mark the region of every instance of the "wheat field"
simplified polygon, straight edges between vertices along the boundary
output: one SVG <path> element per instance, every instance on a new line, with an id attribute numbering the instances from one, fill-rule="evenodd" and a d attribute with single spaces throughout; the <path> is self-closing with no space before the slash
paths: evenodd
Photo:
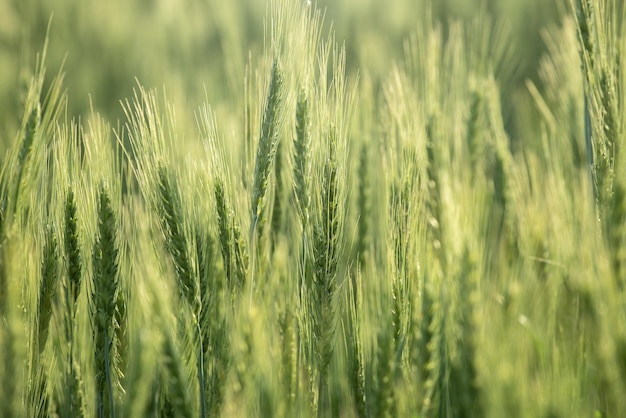
<path id="1" fill-rule="evenodd" d="M 0 417 L 418 417 L 422 418 L 517 417 L 621 417 L 626 407 L 626 172 L 620 159 L 624 135 L 626 78 L 624 4 L 616 0 L 566 0 L 559 3 L 557 18 L 538 29 L 543 46 L 536 61 L 520 59 L 533 47 L 517 37 L 490 1 L 467 18 L 444 17 L 443 5 L 463 3 L 420 1 L 418 14 L 409 1 L 399 0 L 381 19 L 380 30 L 359 28 L 344 42 L 336 34 L 349 32 L 348 18 L 332 22 L 326 13 L 344 16 L 345 2 L 328 7 L 305 1 L 233 2 L 251 7 L 247 15 L 235 7 L 212 8 L 202 2 L 148 4 L 164 16 L 162 32 L 122 14 L 105 25 L 133 26 L 137 42 L 171 43 L 168 54 L 204 76 L 182 76 L 151 57 L 136 79 L 122 71 L 137 61 L 119 62 L 119 72 L 104 74 L 104 90 L 89 90 L 88 81 L 73 78 L 73 56 L 57 68 L 48 65 L 60 56 L 53 18 L 32 2 L 6 2 L 0 8 L 16 10 L 48 28 L 31 67 L 12 91 L 0 72 L 0 87 L 16 97 L 0 101 L 6 119 L 0 175 Z M 193 38 L 203 19 L 185 10 L 214 10 L 212 23 L 218 26 L 217 47 L 176 41 Z M 399 57 L 367 60 L 368 54 L 400 37 Z M 125 90 L 112 107 L 101 106 L 108 82 L 113 96 Z M 125 43 L 114 31 L 102 54 Z M 405 37 L 405 14 L 417 15 Z M 244 31 L 263 40 L 248 47 Z M 133 56 L 129 46 L 119 56 Z"/>

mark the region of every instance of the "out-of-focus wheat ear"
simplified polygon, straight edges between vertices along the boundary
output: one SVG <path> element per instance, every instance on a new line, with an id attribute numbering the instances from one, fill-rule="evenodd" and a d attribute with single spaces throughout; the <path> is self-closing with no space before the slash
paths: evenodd
<path id="1" fill-rule="evenodd" d="M 218 228 L 219 242 L 222 255 L 225 274 L 228 282 L 229 287 L 232 291 L 234 283 L 233 275 L 234 261 L 233 249 L 234 245 L 231 228 L 231 214 L 226 199 L 223 182 L 219 176 L 215 181 L 214 191 L 216 202 L 216 211 Z"/>
<path id="2" fill-rule="evenodd" d="M 393 338 L 396 350 L 400 347 L 406 333 L 408 302 L 408 274 L 409 244 L 411 240 L 410 220 L 411 210 L 411 205 L 410 180 L 406 177 L 402 179 L 402 184 L 400 190 L 396 189 L 392 190 L 391 215 L 391 228 L 394 253 L 394 270 L 392 274 L 392 322 L 394 331 Z"/>
<path id="3" fill-rule="evenodd" d="M 427 378 L 424 384 L 423 416 L 448 416 L 449 399 L 448 388 L 448 357 L 445 332 L 446 324 L 445 305 L 441 302 L 441 295 L 438 295 L 440 299 L 433 303 L 432 308 L 432 319 L 429 325 L 429 330 L 431 339 L 425 348 L 428 353 L 428 362 L 425 366 L 425 370 Z"/>
<path id="4" fill-rule="evenodd" d="M 476 356 L 477 352 L 474 316 L 474 308 L 477 279 L 476 263 L 467 247 L 463 254 L 462 265 L 457 282 L 459 287 L 458 309 L 459 317 L 458 324 L 461 330 L 460 337 L 457 343 L 457 353 L 455 361 L 451 362 L 450 371 L 451 408 L 454 416 L 465 418 L 484 416 L 482 394 L 479 386 L 476 365 Z"/>
<path id="5" fill-rule="evenodd" d="M 356 413 L 359 418 L 364 418 L 368 416 L 366 391 L 365 368 L 362 338 L 361 335 L 363 317 L 362 314 L 362 296 L 360 291 L 361 277 L 361 271 L 359 266 L 348 282 L 349 287 L 348 300 L 350 325 L 351 349 L 352 353 L 351 388 L 355 404 Z"/>
<path id="6" fill-rule="evenodd" d="M 430 118 L 426 127 L 426 132 L 428 141 L 426 145 L 427 161 L 427 184 L 428 196 L 426 205 L 428 218 L 427 227 L 428 237 L 433 250 L 440 260 L 445 271 L 445 259 L 443 247 L 445 243 L 443 242 L 444 236 L 442 222 L 442 211 L 440 199 L 441 195 L 441 188 L 439 176 L 438 157 L 436 147 L 437 141 L 440 141 L 440 132 L 439 119 L 437 115 L 433 114 Z"/>
<path id="7" fill-rule="evenodd" d="M 310 202 L 309 181 L 311 169 L 311 160 L 310 156 L 311 150 L 310 118 L 309 113 L 309 104 L 307 96 L 303 88 L 300 92 L 297 103 L 295 123 L 296 129 L 296 136 L 294 142 L 294 153 L 293 157 L 294 165 L 294 191 L 298 207 L 298 211 L 304 230 L 308 224 Z"/>
<path id="8" fill-rule="evenodd" d="M 206 398 L 207 406 L 207 415 L 212 417 L 220 415 L 223 406 L 226 393 L 228 373 L 231 366 L 231 343 L 229 337 L 228 322 L 223 318 L 216 318 L 214 322 L 210 347 L 211 360 L 206 367 L 209 371 L 207 377 L 208 383 L 205 388 L 207 392 Z"/>
<path id="9" fill-rule="evenodd" d="M 623 222 L 626 216 L 626 191 L 619 179 L 615 181 L 610 216 L 608 220 L 606 230 L 610 253 L 611 253 L 611 263 L 616 286 L 621 290 L 626 286 L 626 227 Z"/>
<path id="10" fill-rule="evenodd" d="M 239 293 L 245 284 L 248 265 L 248 255 L 245 243 L 242 236 L 240 228 L 231 210 L 226 198 L 223 181 L 219 177 L 215 184 L 216 209 L 217 213 L 219 241 L 229 290 L 233 297 Z"/>
<path id="11" fill-rule="evenodd" d="M 32 108 L 27 121 L 17 157 L 16 177 L 13 184 L 14 189 L 11 204 L 13 205 L 10 209 L 12 213 L 15 213 L 21 184 L 24 173 L 25 164 L 31 152 L 33 143 L 40 127 L 41 119 L 41 106 L 38 101 Z"/>
<path id="12" fill-rule="evenodd" d="M 376 369 L 377 377 L 376 381 L 377 385 L 376 391 L 375 404 L 376 416 L 379 417 L 391 418 L 396 416 L 396 405 L 394 389 L 394 382 L 396 362 L 393 348 L 394 344 L 393 339 L 390 335 L 390 330 L 385 328 L 380 331 L 378 337 L 377 365 Z"/>
<path id="13" fill-rule="evenodd" d="M 282 142 L 279 142 L 277 147 L 274 168 L 274 195 L 272 211 L 271 226 L 271 252 L 273 255 L 278 239 L 279 235 L 282 231 L 283 201 L 284 188 L 282 174 Z"/>
<path id="14" fill-rule="evenodd" d="M 167 389 L 168 399 L 171 404 L 172 410 L 180 417 L 191 418 L 193 415 L 188 393 L 188 387 L 187 380 L 180 354 L 173 337 L 166 331 L 163 341 L 163 358 L 165 369 L 167 373 L 166 381 L 169 382 Z"/>
<path id="15" fill-rule="evenodd" d="M 249 256 L 248 249 L 239 225 L 234 215 L 232 218 L 232 227 L 234 262 L 234 268 L 235 290 L 237 294 L 243 289 L 246 284 L 247 273 L 249 266 Z"/>
<path id="16" fill-rule="evenodd" d="M 94 347 L 96 395 L 96 414 L 98 418 L 115 415 L 114 397 L 111 370 L 113 364 L 112 349 L 115 334 L 114 327 L 115 314 L 118 297 L 118 266 L 117 227 L 116 218 L 112 208 L 108 189 L 102 182 L 99 189 L 98 204 L 98 226 L 96 240 L 93 251 L 93 279 L 91 301 L 91 318 L 94 341 Z"/>
<path id="17" fill-rule="evenodd" d="M 313 292 L 314 315 L 313 319 L 318 371 L 318 416 L 324 416 L 329 412 L 330 404 L 330 395 L 328 391 L 328 370 L 333 353 L 334 338 L 336 322 L 334 300 L 336 289 L 336 273 L 338 265 L 339 230 L 339 194 L 337 174 L 338 170 L 335 133 L 331 132 L 329 139 L 329 153 L 325 164 L 322 182 L 321 211 L 320 222 L 317 226 L 314 241 L 315 271 L 315 282 Z"/>
<path id="18" fill-rule="evenodd" d="M 33 381 L 29 383 L 33 386 L 29 391 L 30 391 L 27 408 L 27 412 L 28 416 L 45 418 L 50 416 L 51 409 L 50 398 L 48 392 L 48 375 L 45 368 L 41 367 L 34 372 Z"/>
<path id="19" fill-rule="evenodd" d="M 165 165 L 160 165 L 158 171 L 159 180 L 158 187 L 158 210 L 161 221 L 161 228 L 165 237 L 165 245 L 173 261 L 180 295 L 186 302 L 193 313 L 193 317 L 197 350 L 198 379 L 200 388 L 200 401 L 201 417 L 205 416 L 204 387 L 204 354 L 202 350 L 202 332 L 200 324 L 200 316 L 202 307 L 197 274 L 193 267 L 189 239 L 185 232 L 185 226 L 182 210 L 182 204 L 180 190 L 175 177 L 171 175 Z M 176 400 L 178 395 L 174 394 Z"/>
<path id="20" fill-rule="evenodd" d="M 589 75 L 594 65 L 594 41 L 592 33 L 593 29 L 593 13 L 594 13 L 592 0 L 575 0 L 576 5 L 576 18 L 578 29 L 579 38 L 583 48 L 582 48 L 581 52 L 583 64 Z"/>
<path id="21" fill-rule="evenodd" d="M 73 357 L 70 365 L 68 365 L 65 380 L 65 392 L 67 396 L 65 409 L 68 413 L 64 416 L 73 417 L 82 417 L 86 415 L 84 385 L 79 365 Z"/>
<path id="22" fill-rule="evenodd" d="M 211 417 L 220 416 L 222 411 L 226 389 L 227 374 L 230 367 L 230 340 L 225 317 L 223 304 L 225 288 L 220 276 L 216 271 L 211 236 L 206 233 L 197 235 L 196 240 L 200 281 L 200 292 L 202 300 L 202 308 L 200 318 L 200 327 L 201 331 L 203 380 L 200 390 L 205 390 L 201 394 L 201 399 L 204 403 L 204 414 Z M 229 230 L 225 231 L 230 234 Z"/>
<path id="23" fill-rule="evenodd" d="M 599 86 L 599 90 L 601 101 L 601 119 L 602 135 L 593 139 L 597 142 L 593 145 L 599 150 L 596 154 L 598 161 L 596 168 L 596 179 L 595 179 L 598 203 L 601 219 L 605 220 L 606 226 L 610 216 L 613 193 L 613 187 L 615 179 L 615 171 L 616 157 L 620 148 L 619 139 L 620 133 L 618 110 L 618 103 L 616 83 L 612 67 L 606 64 L 600 69 Z"/>
<path id="24" fill-rule="evenodd" d="M 368 144 L 364 143 L 361 147 L 359 159 L 358 172 L 358 188 L 357 205 L 359 213 L 358 220 L 358 228 L 356 248 L 359 265 L 364 269 L 370 240 L 369 233 L 369 225 L 371 213 L 370 200 L 370 181 L 368 173 L 371 169 L 371 165 L 369 161 Z"/>
<path id="25" fill-rule="evenodd" d="M 418 371 L 422 385 L 424 385 L 428 379 L 428 366 L 432 359 L 430 347 L 434 344 L 434 311 L 433 313 L 434 305 L 431 288 L 430 279 L 425 275 L 421 285 L 421 300 L 420 315 L 421 321 L 419 324 L 419 331 L 417 355 L 418 355 Z"/>
<path id="26" fill-rule="evenodd" d="M 208 368 L 210 357 L 209 346 L 212 332 L 211 328 L 212 316 L 218 314 L 216 307 L 218 298 L 221 296 L 221 292 L 211 286 L 210 273 L 213 270 L 211 265 L 212 261 L 211 256 L 211 243 L 208 236 L 203 234 L 199 225 L 196 225 L 195 232 L 196 255 L 198 276 L 199 291 L 201 306 L 198 327 L 198 341 L 199 341 L 197 366 L 198 372 L 201 417 L 205 417 L 208 409 L 207 396 L 207 386 Z"/>
<path id="27" fill-rule="evenodd" d="M 15 378 L 17 370 L 17 365 L 15 364 L 16 352 L 15 348 L 13 344 L 15 334 L 11 326 L 10 320 L 3 317 L 0 326 L 1 338 L 0 343 L 3 366 L 0 378 L 0 416 L 7 417 L 11 417 L 16 416 L 15 404 L 16 395 L 17 391 Z"/>
<path id="28" fill-rule="evenodd" d="M 471 93 L 470 113 L 466 122 L 467 128 L 466 141 L 469 152 L 471 167 L 475 169 L 478 165 L 479 160 L 482 154 L 481 150 L 480 135 L 479 137 L 481 126 L 481 116 L 483 103 L 483 99 L 481 94 L 477 89 Z M 475 171 L 476 170 L 472 170 L 472 176 Z"/>
<path id="29" fill-rule="evenodd" d="M 148 417 L 159 417 L 160 407 L 160 384 L 158 376 L 154 376 L 149 384 L 150 386 L 148 395 L 145 400 L 145 402 L 142 406 L 143 416 Z M 155 374 L 158 375 L 158 373 Z"/>
<path id="30" fill-rule="evenodd" d="M 299 300 L 305 303 L 306 293 L 312 281 L 309 257 L 306 255 L 308 243 L 307 234 L 309 227 L 310 207 L 311 203 L 310 182 L 310 177 L 312 164 L 311 153 L 311 142 L 309 106 L 309 101 L 305 90 L 303 87 L 299 93 L 296 108 L 295 121 L 296 135 L 294 141 L 293 166 L 294 192 L 296 204 L 302 230 L 302 242 L 299 255 L 300 259 L 300 266 L 298 274 Z"/>
<path id="31" fill-rule="evenodd" d="M 583 69 L 585 84 L 583 101 L 584 111 L 584 131 L 587 159 L 594 192 L 597 198 L 597 187 L 595 183 L 595 173 L 593 168 L 595 163 L 594 148 L 592 134 L 593 130 L 590 105 L 592 101 L 590 93 L 590 81 L 592 77 L 595 60 L 594 53 L 594 41 L 593 32 L 595 29 L 593 23 L 593 2 L 590 0 L 575 0 L 575 5 L 577 29 L 579 41 L 581 45 L 580 52 Z"/>
<path id="32" fill-rule="evenodd" d="M 42 253 L 41 274 L 37 315 L 37 339 L 34 343 L 38 350 L 34 355 L 38 357 L 43 352 L 48 337 L 49 325 L 52 314 L 52 305 L 56 294 L 58 283 L 58 247 L 56 235 L 53 226 L 48 226 L 46 230 L 44 244 Z M 33 361 L 38 359 L 34 357 Z"/>
<path id="33" fill-rule="evenodd" d="M 64 229 L 65 233 L 64 238 L 65 255 L 67 258 L 68 292 L 66 295 L 68 304 L 71 308 L 72 316 L 69 321 L 74 321 L 75 307 L 80 291 L 82 280 L 82 274 L 81 253 L 78 232 L 78 227 L 77 206 L 73 189 L 70 185 L 67 192 L 64 211 Z"/>
<path id="34" fill-rule="evenodd" d="M 4 199 L 0 208 L 0 318 L 4 318 L 6 314 L 8 288 L 8 284 L 5 260 L 5 208 L 6 210 Z"/>
<path id="35" fill-rule="evenodd" d="M 205 338 L 208 338 L 208 331 L 211 319 L 210 314 L 215 305 L 215 301 L 211 300 L 211 296 L 217 299 L 218 293 L 211 294 L 217 289 L 212 289 L 212 279 L 211 275 L 212 271 L 212 251 L 210 238 L 203 233 L 200 226 L 196 225 L 195 230 L 195 243 L 198 283 L 198 289 L 201 305 L 200 309 L 199 324 L 201 328 L 201 342 L 205 351 L 207 347 Z"/>
<path id="36" fill-rule="evenodd" d="M 297 357 L 298 350 L 297 331 L 297 321 L 292 310 L 288 308 L 280 317 L 280 331 L 282 346 L 282 378 L 284 385 L 284 393 L 287 398 L 287 406 L 291 409 L 295 402 L 296 398 L 298 378 Z"/>
<path id="37" fill-rule="evenodd" d="M 185 234 L 185 227 L 181 211 L 180 192 L 173 176 L 170 176 L 165 166 L 160 166 L 158 170 L 158 209 L 161 222 L 161 227 L 165 237 L 165 243 L 174 265 L 180 294 L 189 305 L 197 322 L 200 309 L 200 300 L 198 290 L 198 284 L 192 266 L 187 238 Z"/>
<path id="38" fill-rule="evenodd" d="M 264 115 L 261 128 L 261 134 L 257 150 L 253 183 L 252 196 L 251 219 L 251 237 L 259 225 L 257 225 L 261 219 L 264 207 L 264 199 L 267 191 L 270 172 L 275 156 L 279 140 L 279 114 L 283 93 L 283 75 L 279 64 L 278 59 L 274 59 Z"/>

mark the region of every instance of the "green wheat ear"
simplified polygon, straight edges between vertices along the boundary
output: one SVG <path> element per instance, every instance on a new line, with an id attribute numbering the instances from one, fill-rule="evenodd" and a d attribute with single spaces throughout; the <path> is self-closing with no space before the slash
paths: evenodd
<path id="1" fill-rule="evenodd" d="M 253 233 L 258 226 L 257 224 L 261 218 L 264 206 L 264 198 L 267 191 L 270 172 L 276 153 L 279 139 L 278 135 L 279 131 L 279 112 L 282 100 L 283 92 L 283 76 L 277 58 L 273 63 L 269 88 L 267 98 L 266 107 L 262 123 L 260 139 L 257 150 L 252 193 L 252 200 L 251 233 Z"/>
<path id="2" fill-rule="evenodd" d="M 174 337 L 170 335 L 166 332 L 163 342 L 163 358 L 168 375 L 167 380 L 169 383 L 167 389 L 167 398 L 171 404 L 172 411 L 176 412 L 176 416 L 187 418 L 191 418 L 193 415 L 191 409 L 191 404 L 189 400 L 187 379 L 184 370 L 184 366 L 181 361 L 181 356 L 175 344 Z"/>
<path id="3" fill-rule="evenodd" d="M 361 271 L 359 266 L 353 276 L 348 281 L 349 290 L 348 297 L 349 319 L 352 357 L 351 372 L 351 379 L 350 384 L 355 404 L 356 413 L 359 418 L 364 418 L 368 416 L 367 403 L 365 362 L 364 358 L 362 337 L 363 319 L 363 305 L 361 288 Z"/>
<path id="4" fill-rule="evenodd" d="M 91 318 L 93 331 L 95 355 L 95 374 L 97 401 L 96 399 L 96 409 L 98 418 L 114 415 L 115 409 L 111 370 L 113 364 L 112 353 L 112 347 L 115 334 L 114 323 L 118 292 L 118 264 L 117 229 L 116 218 L 112 208 L 109 193 L 103 182 L 100 187 L 98 202 L 98 229 L 93 252 L 93 288 L 91 298 Z"/>
<path id="5" fill-rule="evenodd" d="M 80 291 L 82 279 L 82 270 L 80 248 L 78 233 L 78 227 L 77 208 L 73 189 L 70 185 L 66 196 L 65 209 L 65 231 L 64 242 L 65 252 L 68 262 L 68 294 L 66 295 L 68 305 L 71 306 L 71 312 L 75 313 L 75 307 Z M 75 319 L 72 316 L 71 320 Z"/>
<path id="6" fill-rule="evenodd" d="M 85 416 L 85 398 L 83 390 L 83 383 L 79 365 L 76 358 L 76 345 L 74 338 L 76 323 L 76 307 L 82 283 L 82 269 L 81 252 L 78 231 L 78 218 L 74 190 L 70 185 L 66 195 L 64 209 L 64 242 L 65 256 L 67 260 L 67 274 L 64 281 L 64 289 L 66 306 L 64 319 L 67 345 L 69 343 L 69 351 L 64 369 L 63 381 L 67 390 L 62 392 L 60 404 L 70 416 Z"/>
<path id="7" fill-rule="evenodd" d="M 273 204 L 271 220 L 271 252 L 273 253 L 277 244 L 279 235 L 282 233 L 283 211 L 282 202 L 283 194 L 282 161 L 282 155 L 281 150 L 283 147 L 281 142 L 279 142 L 276 153 L 274 168 L 274 177 L 275 183 Z"/>
<path id="8" fill-rule="evenodd" d="M 330 401 L 328 391 L 328 370 L 333 353 L 335 326 L 335 313 L 334 299 L 337 287 L 336 276 L 339 258 L 339 194 L 337 174 L 338 170 L 335 132 L 330 132 L 328 158 L 325 163 L 322 183 L 321 210 L 320 222 L 317 226 L 314 238 L 315 274 L 315 281 L 312 298 L 314 306 L 313 324 L 315 347 L 318 364 L 318 414 L 322 415 L 327 413 L 330 406 Z"/>
<path id="9" fill-rule="evenodd" d="M 310 121 L 308 99 L 304 90 L 302 90 L 299 95 L 296 110 L 296 134 L 294 142 L 294 153 L 293 157 L 294 165 L 294 191 L 302 224 L 305 229 L 308 223 L 310 202 L 309 185 L 309 181 L 311 166 L 310 152 L 311 148 Z"/>
<path id="10" fill-rule="evenodd" d="M 18 198 L 26 163 L 32 149 L 32 145 L 40 128 L 41 120 L 41 107 L 39 103 L 32 109 L 27 121 L 24 134 L 17 158 L 17 177 L 14 182 L 13 199 L 12 201 L 13 207 L 9 209 L 14 213 L 17 209 L 17 204 Z"/>
<path id="11" fill-rule="evenodd" d="M 359 181 L 358 186 L 357 206 L 359 211 L 357 241 L 356 245 L 357 257 L 360 268 L 364 269 L 366 257 L 370 242 L 369 227 L 371 213 L 370 194 L 370 181 L 368 172 L 371 167 L 368 152 L 368 144 L 362 144 L 359 157 L 358 174 Z"/>
<path id="12" fill-rule="evenodd" d="M 228 287 L 232 297 L 238 295 L 245 285 L 249 259 L 247 249 L 241 233 L 240 227 L 228 203 L 224 188 L 224 184 L 221 178 L 218 178 L 215 183 L 214 190 L 215 197 L 219 239 L 220 245 Z"/>
<path id="13" fill-rule="evenodd" d="M 58 278 L 58 248 L 57 239 L 53 227 L 49 226 L 46 230 L 41 269 L 41 277 L 37 316 L 37 337 L 36 344 L 40 356 L 43 351 L 48 337 L 49 324 L 52 314 L 52 304 L 56 294 Z"/>
<path id="14" fill-rule="evenodd" d="M 181 207 L 180 192 L 174 177 L 170 175 L 167 169 L 162 164 L 158 170 L 158 209 L 161 222 L 161 227 L 165 237 L 166 247 L 173 261 L 180 293 L 189 305 L 197 321 L 200 311 L 200 299 L 197 282 L 192 265 L 187 238 L 184 233 L 185 227 Z"/>
<path id="15" fill-rule="evenodd" d="M 396 365 L 394 353 L 394 342 L 388 329 L 384 329 L 379 332 L 378 339 L 377 364 L 377 390 L 375 402 L 377 408 L 376 417 L 386 417 L 390 418 L 396 416 L 396 402 L 394 388 L 394 378 Z"/>

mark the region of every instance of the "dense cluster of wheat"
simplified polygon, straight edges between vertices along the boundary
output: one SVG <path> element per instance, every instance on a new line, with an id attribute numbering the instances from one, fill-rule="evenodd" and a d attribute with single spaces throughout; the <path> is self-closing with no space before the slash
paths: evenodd
<path id="1" fill-rule="evenodd" d="M 345 52 L 331 36 L 322 36 L 322 14 L 306 2 L 276 1 L 269 10 L 265 55 L 249 58 L 243 97 L 232 100 L 242 111 L 226 118 L 206 105 L 196 111 L 197 130 L 177 125 L 177 110 L 163 93 L 137 86 L 135 95 L 121 104 L 126 118 L 115 127 L 96 114 L 79 121 L 67 120 L 62 72 L 45 88 L 45 51 L 32 80 L 17 141 L 2 163 L 0 197 L 0 416 L 154 416 L 563 417 L 619 416 L 626 408 L 626 175 L 622 159 L 625 67 L 620 52 L 626 41 L 618 2 L 580 0 L 559 27 L 544 33 L 549 52 L 540 66 L 541 86 L 528 82 L 533 108 L 521 138 L 510 138 L 500 101 L 513 71 L 505 36 L 486 16 L 471 24 L 451 24 L 446 34 L 424 12 L 423 24 L 407 43 L 404 62 L 392 65 L 382 86 L 345 76 Z"/>

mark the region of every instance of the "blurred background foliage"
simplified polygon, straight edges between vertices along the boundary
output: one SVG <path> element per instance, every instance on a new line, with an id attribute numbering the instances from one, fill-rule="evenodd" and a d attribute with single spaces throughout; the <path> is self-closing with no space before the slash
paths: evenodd
<path id="1" fill-rule="evenodd" d="M 50 80 L 61 67 L 66 74 L 65 86 L 69 94 L 68 117 L 85 117 L 92 108 L 114 122 L 123 118 L 120 100 L 130 97 L 138 79 L 146 87 L 166 88 L 169 99 L 181 108 L 194 110 L 205 100 L 217 109 L 242 102 L 243 95 L 245 70 L 249 57 L 263 50 L 266 1 L 256 0 L 107 0 L 0 0 L 0 151 L 4 151 L 17 132 L 28 85 L 37 58 L 49 31 L 49 45 L 46 63 Z M 515 137 L 516 114 L 521 111 L 515 103 L 524 103 L 525 79 L 537 80 L 538 63 L 545 50 L 541 29 L 557 23 L 561 14 L 569 12 L 567 0 L 391 0 L 319 0 L 317 5 L 326 10 L 325 24 L 333 26 L 338 41 L 346 45 L 348 71 L 373 81 L 375 88 L 388 75 L 392 66 L 402 58 L 405 42 L 427 14 L 441 23 L 444 37 L 450 21 L 458 20 L 470 21 L 486 9 L 502 29 L 496 36 L 507 36 L 505 44 L 515 51 L 510 57 L 507 85 L 502 87 L 504 115 L 511 134 Z"/>

